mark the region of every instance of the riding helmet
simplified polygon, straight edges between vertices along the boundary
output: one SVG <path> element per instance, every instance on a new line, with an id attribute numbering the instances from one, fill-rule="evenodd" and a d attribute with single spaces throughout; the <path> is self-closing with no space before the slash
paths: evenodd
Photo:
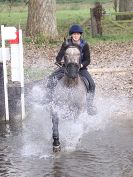
<path id="1" fill-rule="evenodd" d="M 69 35 L 70 35 L 74 33 L 78 33 L 82 34 L 83 32 L 83 30 L 81 26 L 77 25 L 72 25 L 69 30 Z"/>

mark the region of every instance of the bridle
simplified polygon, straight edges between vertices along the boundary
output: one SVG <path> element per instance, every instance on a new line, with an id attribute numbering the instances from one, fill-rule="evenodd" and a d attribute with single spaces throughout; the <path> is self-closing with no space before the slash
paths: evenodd
<path id="1" fill-rule="evenodd" d="M 66 50 L 66 52 L 68 48 L 70 51 L 69 55 L 71 56 L 67 57 L 67 55 L 65 51 L 64 60 L 65 70 L 65 74 L 70 78 L 74 78 L 78 77 L 78 74 L 81 66 L 80 61 L 80 49 L 76 46 L 69 46 Z M 76 52 L 74 56 L 73 52 L 71 55 L 71 50 L 75 49 L 74 50 L 76 49 L 77 51 L 76 50 L 77 54 Z M 78 62 L 74 60 L 77 60 L 77 58 L 72 58 L 70 57 L 75 57 L 76 54 L 78 58 Z"/>

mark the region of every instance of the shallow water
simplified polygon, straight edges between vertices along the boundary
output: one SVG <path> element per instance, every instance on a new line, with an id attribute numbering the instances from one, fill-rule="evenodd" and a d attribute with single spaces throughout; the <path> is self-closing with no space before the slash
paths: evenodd
<path id="1" fill-rule="evenodd" d="M 0 176 L 3 177 L 72 177 L 133 177 L 133 113 L 131 113 L 133 106 L 133 101 L 126 99 L 117 99 L 97 97 L 96 105 L 98 109 L 98 112 L 96 116 L 90 116 L 86 113 L 82 113 L 77 120 L 73 119 L 60 119 L 59 130 L 62 149 L 60 153 L 54 154 L 52 151 L 52 122 L 50 118 L 49 105 L 47 104 L 43 105 L 39 102 L 37 103 L 36 97 L 40 101 L 42 97 L 45 98 L 38 86 L 35 91 L 38 95 L 32 94 L 32 107 L 27 119 L 24 120 L 22 124 L 14 124 L 10 125 L 6 124 L 0 124 Z M 66 108 L 65 103 L 63 109 L 58 108 L 53 105 L 61 118 L 68 113 L 68 118 L 70 114 Z"/>
<path id="2" fill-rule="evenodd" d="M 51 130 L 48 134 L 43 129 L 43 125 L 40 130 L 39 128 L 41 124 L 37 124 L 31 125 L 26 122 L 21 125 L 14 127 L 8 125 L 2 124 L 0 126 L 0 177 L 42 177 L 46 176 L 53 177 L 81 177 L 85 176 L 92 177 L 132 177 L 133 175 L 133 121 L 132 117 L 128 117 L 120 116 L 119 118 L 117 117 L 110 119 L 103 127 L 99 122 L 97 128 L 91 125 L 86 131 L 82 131 L 82 134 L 76 143 L 72 146 L 69 143 L 69 148 L 64 142 L 68 141 L 62 138 L 61 142 L 63 146 L 61 152 L 57 154 L 52 153 L 52 145 L 51 147 L 52 140 L 50 136 Z M 89 117 L 90 121 L 89 123 L 93 124 L 97 118 L 95 117 Z M 77 124 L 77 129 L 81 130 L 81 127 Z M 74 122 L 73 126 L 76 124 Z"/>

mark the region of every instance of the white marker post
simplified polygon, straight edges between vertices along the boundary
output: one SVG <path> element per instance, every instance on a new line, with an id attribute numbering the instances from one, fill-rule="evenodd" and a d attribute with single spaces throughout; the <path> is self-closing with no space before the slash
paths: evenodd
<path id="1" fill-rule="evenodd" d="M 5 55 L 5 40 L 11 39 L 15 39 L 16 38 L 15 31 L 16 33 L 16 28 L 12 27 L 4 27 L 4 25 L 1 25 L 1 29 L 2 43 L 2 58 L 3 64 L 4 80 L 4 85 L 5 101 L 5 108 L 6 116 L 6 120 L 9 120 L 9 112 L 8 97 L 8 88 L 7 83 L 8 85 L 7 73 L 7 69 Z"/>
<path id="2" fill-rule="evenodd" d="M 23 30 L 19 29 L 18 36 L 18 44 L 16 41 L 14 44 L 14 41 L 10 41 L 11 47 L 11 77 L 13 82 L 18 81 L 21 83 L 21 111 L 22 121 L 25 117 L 25 110 L 24 93 L 24 77 L 23 60 L 23 48 L 22 35 L 22 31 Z"/>
<path id="3" fill-rule="evenodd" d="M 6 40 L 10 40 L 11 48 L 11 67 L 12 77 L 12 81 L 19 81 L 21 84 L 21 102 L 22 114 L 22 118 L 23 120 L 25 116 L 25 112 L 24 95 L 24 78 L 23 61 L 23 51 L 22 34 L 22 30 L 19 30 L 19 34 L 17 31 L 15 27 L 4 27 L 4 25 L 1 25 L 1 29 L 2 45 L 2 58 L 3 64 L 4 80 L 4 84 L 5 100 L 5 104 L 6 120 L 9 120 L 9 113 L 8 96 L 8 82 L 7 73 L 6 58 L 5 42 Z M 17 32 L 19 36 L 19 40 L 17 43 L 12 40 L 17 40 Z"/>
<path id="4" fill-rule="evenodd" d="M 8 92 L 7 83 L 8 85 L 7 72 L 6 62 L 5 55 L 5 46 L 4 31 L 4 27 L 2 24 L 1 29 L 2 43 L 2 57 L 3 65 L 4 79 L 4 86 L 5 100 L 5 106 L 6 120 L 9 120 L 9 112 L 8 97 Z"/>
<path id="5" fill-rule="evenodd" d="M 22 121 L 25 117 L 25 109 L 24 94 L 24 76 L 23 61 L 23 50 L 22 35 L 22 31 L 23 30 L 19 29 L 19 45 L 20 59 L 20 72 L 21 82 L 20 80 L 21 84 L 21 101 L 22 115 Z"/>

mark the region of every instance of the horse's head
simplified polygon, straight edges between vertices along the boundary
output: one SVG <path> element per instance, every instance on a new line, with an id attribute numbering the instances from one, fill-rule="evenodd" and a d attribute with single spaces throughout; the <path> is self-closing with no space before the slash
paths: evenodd
<path id="1" fill-rule="evenodd" d="M 74 79 L 78 77 L 78 73 L 80 68 L 80 61 L 81 53 L 79 48 L 77 47 L 79 46 L 70 46 L 66 49 L 64 57 L 66 70 L 65 69 L 65 73 L 67 76 L 68 77 L 72 79 Z"/>

